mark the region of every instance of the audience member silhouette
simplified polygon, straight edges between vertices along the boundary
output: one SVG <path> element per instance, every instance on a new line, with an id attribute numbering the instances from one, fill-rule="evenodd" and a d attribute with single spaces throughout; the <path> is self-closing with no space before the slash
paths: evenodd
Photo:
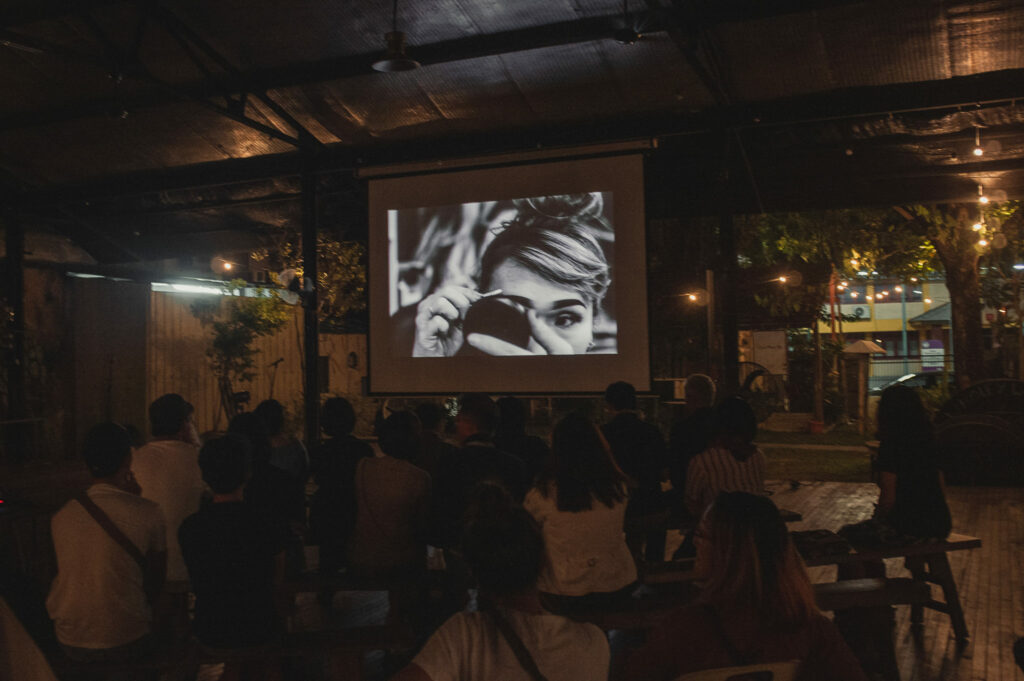
<path id="1" fill-rule="evenodd" d="M 430 502 L 431 480 L 429 474 L 409 462 L 420 448 L 420 428 L 418 418 L 410 411 L 396 411 L 385 419 L 378 434 L 382 456 L 362 459 L 357 464 L 355 476 L 355 492 L 357 503 L 356 523 L 349 547 L 348 558 L 350 570 L 366 574 L 406 576 L 418 576 L 425 568 L 426 547 L 425 534 Z"/>
<path id="2" fill-rule="evenodd" d="M 763 494 L 766 463 L 765 457 L 753 442 L 757 432 L 756 417 L 750 405 L 740 397 L 731 397 L 722 402 L 715 410 L 714 433 L 711 446 L 692 460 L 688 469 L 685 491 L 686 507 L 692 515 L 699 517 L 720 492 L 740 491 L 755 494 Z"/>
<path id="3" fill-rule="evenodd" d="M 281 403 L 273 399 L 268 399 L 257 405 L 253 412 L 263 423 L 270 439 L 271 447 L 270 463 L 285 471 L 301 482 L 305 483 L 309 475 L 309 460 L 306 449 L 303 443 L 285 431 L 285 410 Z"/>
<path id="4" fill-rule="evenodd" d="M 320 572 L 325 575 L 334 573 L 345 567 L 347 546 L 356 517 L 356 501 L 354 485 L 355 470 L 360 460 L 374 457 L 373 448 L 352 434 L 356 421 L 356 414 L 350 402 L 344 398 L 336 397 L 326 400 L 321 411 L 321 426 L 328 439 L 315 449 L 312 458 L 312 475 L 317 487 L 310 504 L 310 531 L 314 541 L 320 545 Z"/>
<path id="5" fill-rule="evenodd" d="M 943 474 L 934 458 L 935 442 L 930 420 L 918 394 L 909 387 L 898 385 L 885 389 L 880 399 L 877 412 L 879 446 L 876 469 L 879 473 L 880 494 L 875 513 L 876 518 L 898 532 L 912 537 L 945 539 L 951 530 L 951 516 L 944 494 Z"/>
<path id="6" fill-rule="evenodd" d="M 505 451 L 518 457 L 526 466 L 528 480 L 532 482 L 545 465 L 549 452 L 547 444 L 539 437 L 528 435 L 526 431 L 526 406 L 522 399 L 510 396 L 498 399 L 496 404 L 498 411 L 498 424 L 495 437 L 495 445 Z"/>
<path id="7" fill-rule="evenodd" d="M 416 458 L 410 461 L 430 474 L 432 478 L 436 477 L 439 462 L 454 451 L 456 447 L 445 440 L 445 428 L 447 424 L 446 414 L 444 408 L 435 402 L 422 402 L 415 407 L 415 412 L 421 423 L 421 446 Z"/>
<path id="8" fill-rule="evenodd" d="M 704 515 L 698 530 L 696 573 L 706 583 L 696 604 L 684 606 L 665 618 L 645 646 L 630 656 L 626 666 L 626 678 L 638 681 L 667 681 L 689 672 L 759 663 L 801 660 L 797 681 L 866 681 L 866 676 L 833 624 L 816 609 L 813 591 L 802 561 L 794 549 L 786 527 L 773 503 L 766 497 L 739 492 L 720 494 Z"/>
<path id="9" fill-rule="evenodd" d="M 439 681 L 443 679 L 501 679 L 505 681 L 536 681 L 539 677 L 555 681 L 606 681 L 611 653 L 604 633 L 594 625 L 577 622 L 546 612 L 541 605 L 536 584 L 544 558 L 543 538 L 535 522 L 501 487 L 486 484 L 477 488 L 477 497 L 471 505 L 462 546 L 466 560 L 479 586 L 479 612 L 459 612 L 441 626 L 430 638 L 408 667 L 394 677 L 393 681 Z"/>
<path id="10" fill-rule="evenodd" d="M 485 482 L 497 484 L 505 488 L 515 500 L 522 500 L 527 482 L 525 466 L 518 458 L 499 449 L 492 440 L 497 421 L 497 409 L 491 397 L 477 393 L 467 393 L 460 399 L 460 409 L 456 418 L 456 434 L 462 447 L 439 462 L 437 475 L 434 481 L 434 517 L 433 544 L 442 547 L 457 546 L 462 533 L 465 511 L 476 487 Z"/>
<path id="11" fill-rule="evenodd" d="M 183 522 L 178 534 L 196 599 L 193 630 L 199 642 L 208 647 L 229 649 L 262 645 L 276 637 L 282 631 L 282 621 L 275 604 L 275 584 L 283 578 L 283 548 L 275 533 L 243 498 L 243 489 L 250 473 L 251 453 L 248 441 L 241 435 L 231 433 L 203 444 L 199 459 L 204 479 L 213 492 L 213 501 Z M 257 671 L 264 672 L 264 678 L 276 678 L 264 660 L 241 674 L 242 678 L 254 677 Z"/>
<path id="12" fill-rule="evenodd" d="M 567 614 L 575 610 L 619 604 L 633 591 L 637 577 L 635 562 L 622 534 L 628 499 L 628 481 L 616 465 L 599 431 L 589 419 L 571 412 L 557 424 L 552 435 L 552 450 L 548 465 L 526 497 L 524 506 L 539 523 L 545 540 L 546 556 L 538 585 L 550 610 Z"/>
<path id="13" fill-rule="evenodd" d="M 270 439 L 261 420 L 251 412 L 236 415 L 229 425 L 228 432 L 244 437 L 249 445 L 251 457 L 251 472 L 243 491 L 244 499 L 252 510 L 275 535 L 275 540 L 287 548 L 289 572 L 295 574 L 303 563 L 298 555 L 303 551 L 306 517 L 305 485 L 286 472 L 270 463 L 271 450 Z"/>
<path id="14" fill-rule="evenodd" d="M 197 461 L 200 442 L 194 420 L 194 409 L 182 396 L 173 393 L 161 396 L 149 406 L 150 425 L 153 439 L 134 453 L 132 467 L 133 475 L 142 488 L 142 496 L 159 504 L 165 519 L 168 555 L 167 568 L 167 579 L 172 582 L 184 582 L 188 578 L 177 541 L 177 531 L 183 519 L 198 510 L 205 489 Z"/>
<path id="15" fill-rule="evenodd" d="M 47 609 L 54 622 L 57 639 L 65 653 L 74 660 L 93 661 L 129 659 L 143 656 L 153 648 L 154 604 L 163 587 L 166 570 L 166 524 L 158 503 L 140 496 L 140 488 L 132 473 L 131 438 L 124 428 L 114 423 L 96 425 L 87 433 L 83 446 L 83 457 L 93 479 L 92 485 L 76 498 L 66 503 L 52 518 L 51 529 L 57 563 L 57 573 L 47 600 Z"/>
<path id="16" fill-rule="evenodd" d="M 635 483 L 626 515 L 632 520 L 638 521 L 645 516 L 664 511 L 667 503 L 661 487 L 661 481 L 667 478 L 667 460 L 664 440 L 658 428 L 644 421 L 638 408 L 635 388 L 625 381 L 609 384 L 605 392 L 606 408 L 612 418 L 601 427 L 618 467 Z M 650 561 L 664 561 L 666 533 L 664 529 L 644 531 L 632 527 L 641 527 L 641 522 L 634 522 L 627 532 L 627 543 L 638 556 L 642 546 L 644 557 Z"/>
<path id="17" fill-rule="evenodd" d="M 685 415 L 673 423 L 669 439 L 669 467 L 675 505 L 677 511 L 684 509 L 684 494 L 687 470 L 692 459 L 709 447 L 713 436 L 715 385 L 711 378 L 702 374 L 693 374 L 686 379 L 684 387 Z"/>

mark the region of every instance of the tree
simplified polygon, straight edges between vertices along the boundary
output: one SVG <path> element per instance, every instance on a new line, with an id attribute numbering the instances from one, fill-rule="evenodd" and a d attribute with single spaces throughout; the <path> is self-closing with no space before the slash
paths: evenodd
<path id="1" fill-rule="evenodd" d="M 224 296 L 211 300 L 196 301 L 191 307 L 191 313 L 212 330 L 207 356 L 217 380 L 221 406 L 228 420 L 234 417 L 240 410 L 238 401 L 234 398 L 236 383 L 250 382 L 255 376 L 253 369 L 258 351 L 253 345 L 257 338 L 273 334 L 285 324 L 288 318 L 288 307 L 267 289 L 257 289 L 259 295 L 252 297 L 244 295 L 247 284 L 244 280 L 232 280 L 224 284 Z"/>
<path id="2" fill-rule="evenodd" d="M 366 310 L 366 249 L 362 243 L 353 241 L 340 241 L 324 231 L 318 234 L 317 258 L 317 309 L 320 322 L 341 322 L 347 314 Z M 294 269 L 301 282 L 302 272 L 302 256 L 301 241 L 296 233 L 282 232 L 275 236 L 273 241 L 251 253 L 251 258 L 256 265 L 269 268 L 272 282 L 281 285 L 277 272 L 287 268 Z"/>
<path id="3" fill-rule="evenodd" d="M 896 208 L 913 234 L 926 238 L 933 247 L 937 257 L 941 262 L 950 296 L 953 344 L 955 348 L 954 368 L 957 387 L 963 389 L 985 377 L 982 330 L 982 302 L 979 266 L 979 260 L 983 248 L 979 243 L 979 236 L 972 226 L 982 220 L 980 204 L 972 202 L 931 205 L 915 205 Z"/>
<path id="4" fill-rule="evenodd" d="M 998 344 L 1002 375 L 1024 378 L 1024 344 L 1022 336 L 1022 322 L 1024 318 L 1024 224 L 1024 214 L 1018 201 L 1011 201 L 990 207 L 985 211 L 983 228 L 978 230 L 980 238 L 985 240 L 987 245 L 983 247 L 979 266 L 982 296 L 986 304 L 996 311 L 991 324 Z"/>

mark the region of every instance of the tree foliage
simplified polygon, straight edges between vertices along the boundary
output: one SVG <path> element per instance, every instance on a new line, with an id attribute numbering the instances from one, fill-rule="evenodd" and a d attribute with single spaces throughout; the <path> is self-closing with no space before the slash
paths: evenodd
<path id="1" fill-rule="evenodd" d="M 233 280 L 224 283 L 225 295 L 212 299 L 198 300 L 191 305 L 191 313 L 211 332 L 210 344 L 206 353 L 211 367 L 217 379 L 222 408 L 229 420 L 239 412 L 239 406 L 234 397 L 236 384 L 250 382 L 255 376 L 255 358 L 259 351 L 254 344 L 258 338 L 273 334 L 285 324 L 289 315 L 287 306 L 268 290 L 263 290 L 267 294 L 254 297 L 244 296 L 243 292 L 247 285 L 244 280 Z"/>
<path id="2" fill-rule="evenodd" d="M 366 250 L 364 244 L 353 241 L 340 241 L 325 232 L 319 232 L 317 242 L 317 312 L 321 322 L 340 321 L 348 314 L 366 310 Z M 271 281 L 279 285 L 278 271 L 289 268 L 294 269 L 300 281 L 303 274 L 301 240 L 297 234 L 284 232 L 278 235 L 275 240 L 251 253 L 252 262 L 269 269 Z"/>

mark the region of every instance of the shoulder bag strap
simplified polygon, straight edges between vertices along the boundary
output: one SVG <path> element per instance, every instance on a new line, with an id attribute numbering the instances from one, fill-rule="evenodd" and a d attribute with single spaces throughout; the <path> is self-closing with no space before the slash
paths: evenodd
<path id="1" fill-rule="evenodd" d="M 506 642 L 512 650 L 521 666 L 530 676 L 535 681 L 547 681 L 547 679 L 539 669 L 522 640 L 503 616 L 495 607 L 488 605 L 485 610 L 493 620 Z"/>
<path id="2" fill-rule="evenodd" d="M 86 492 L 79 493 L 75 498 L 92 517 L 106 532 L 118 544 L 137 562 L 144 575 L 146 574 L 146 560 L 141 550 L 121 531 L 107 514 L 90 498 Z"/>

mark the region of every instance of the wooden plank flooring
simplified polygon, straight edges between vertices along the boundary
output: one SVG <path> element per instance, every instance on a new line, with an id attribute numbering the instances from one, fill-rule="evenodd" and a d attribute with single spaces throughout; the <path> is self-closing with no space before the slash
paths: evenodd
<path id="1" fill-rule="evenodd" d="M 983 543 L 982 549 L 949 553 L 949 561 L 958 586 L 970 634 L 970 644 L 963 652 L 957 648 L 947 614 L 926 610 L 922 635 L 918 639 L 910 632 L 910 606 L 896 608 L 896 647 L 902 681 L 1021 681 L 1024 677 L 1013 662 L 1012 643 L 1024 633 L 1024 488 L 951 487 L 947 491 L 954 531 L 980 537 Z M 871 515 L 878 488 L 868 483 L 810 482 L 795 487 L 787 481 L 771 483 L 769 487 L 777 506 L 800 512 L 804 520 L 790 525 L 792 530 L 817 529 L 838 530 L 842 525 L 863 520 Z M 835 567 L 820 567 L 810 569 L 812 582 L 835 580 Z M 888 576 L 909 576 L 900 559 L 886 560 Z M 941 599 L 941 590 L 933 585 L 936 598 Z"/>

